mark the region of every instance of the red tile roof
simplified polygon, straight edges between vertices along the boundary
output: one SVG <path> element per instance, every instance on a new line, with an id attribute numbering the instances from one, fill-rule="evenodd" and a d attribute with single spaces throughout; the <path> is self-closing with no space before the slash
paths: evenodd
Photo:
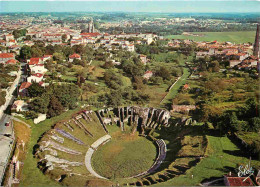
<path id="1" fill-rule="evenodd" d="M 39 63 L 40 62 L 40 58 L 38 57 L 36 58 L 31 58 L 29 64 L 30 65 L 34 65 Z"/>
<path id="2" fill-rule="evenodd" d="M 31 85 L 31 83 L 29 82 L 23 82 L 20 87 L 19 90 L 29 88 Z"/>
<path id="3" fill-rule="evenodd" d="M 6 64 L 16 64 L 18 61 L 14 59 L 11 59 L 7 61 Z"/>
<path id="4" fill-rule="evenodd" d="M 35 73 L 37 74 L 33 74 L 31 75 L 39 78 L 43 76 L 43 74 L 39 73 Z"/>
<path id="5" fill-rule="evenodd" d="M 82 57 L 78 54 L 75 53 L 71 55 L 70 54 L 69 58 L 78 58 Z"/>
<path id="6" fill-rule="evenodd" d="M 14 53 L 0 53 L 0 58 L 14 58 L 15 57 Z"/>
<path id="7" fill-rule="evenodd" d="M 238 53 L 235 55 L 240 56 L 245 56 L 247 54 L 245 53 Z"/>
<path id="8" fill-rule="evenodd" d="M 247 178 L 245 177 L 227 177 L 227 180 L 230 186 L 255 186 L 250 178 L 245 179 Z"/>
<path id="9" fill-rule="evenodd" d="M 44 55 L 43 58 L 53 57 L 52 56 L 52 55 Z"/>
<path id="10" fill-rule="evenodd" d="M 101 35 L 100 33 L 82 33 L 79 35 L 91 37 L 95 37 Z"/>
<path id="11" fill-rule="evenodd" d="M 150 71 L 146 71 L 145 74 L 152 74 L 154 72 Z"/>

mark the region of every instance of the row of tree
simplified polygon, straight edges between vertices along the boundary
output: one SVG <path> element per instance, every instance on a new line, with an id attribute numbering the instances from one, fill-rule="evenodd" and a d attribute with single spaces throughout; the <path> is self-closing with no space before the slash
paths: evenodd
<path id="1" fill-rule="evenodd" d="M 29 105 L 31 110 L 37 113 L 46 113 L 48 117 L 52 117 L 56 116 L 60 114 L 66 109 L 71 109 L 75 108 L 80 97 L 81 92 L 78 86 L 77 86 L 73 84 L 65 84 L 59 85 L 53 84 L 49 86 L 45 89 L 38 84 L 37 83 L 33 83 L 28 89 L 28 91 L 29 95 L 34 98 L 33 99 L 30 103 Z"/>

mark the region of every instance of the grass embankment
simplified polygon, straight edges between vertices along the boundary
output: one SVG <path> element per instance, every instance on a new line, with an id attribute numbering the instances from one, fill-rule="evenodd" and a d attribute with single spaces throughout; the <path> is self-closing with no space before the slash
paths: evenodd
<path id="1" fill-rule="evenodd" d="M 172 102 L 173 98 L 178 94 L 179 90 L 186 82 L 188 77 L 189 77 L 190 73 L 189 69 L 186 67 L 184 67 L 183 70 L 183 74 L 179 80 L 177 80 L 177 82 L 175 84 L 168 93 L 165 97 L 163 101 L 162 100 L 161 105 L 166 107 L 166 108 L 170 109 Z"/>
<path id="2" fill-rule="evenodd" d="M 111 141 L 99 148 L 94 154 L 92 159 L 93 163 L 92 164 L 94 169 L 102 176 L 109 178 L 113 180 L 120 178 L 130 177 L 143 172 L 149 169 L 152 165 L 156 156 L 156 150 L 155 146 L 152 142 L 143 137 L 139 137 L 138 134 L 133 135 L 127 134 L 123 134 L 119 131 L 113 133 Z"/>
<path id="3" fill-rule="evenodd" d="M 241 43 L 245 43 L 249 42 L 253 43 L 255 38 L 255 31 L 239 31 L 237 32 L 195 32 L 192 34 L 198 34 L 201 36 L 195 36 L 177 35 L 170 35 L 166 36 L 166 38 L 173 39 L 190 39 L 196 41 L 214 41 L 216 40 L 220 42 L 224 42 Z"/>
<path id="4" fill-rule="evenodd" d="M 186 172 L 185 175 L 181 175 L 170 180 L 164 183 L 160 183 L 159 185 L 167 185 L 182 186 L 180 185 L 192 186 L 200 184 L 203 180 L 208 179 L 214 177 L 220 177 L 237 168 L 241 164 L 247 164 L 249 161 L 249 159 L 243 156 L 243 152 L 234 144 L 231 141 L 228 137 L 222 137 L 207 135 L 208 145 L 205 157 L 194 167 L 193 167 Z M 260 161 L 252 160 L 252 166 L 260 168 Z M 193 179 L 192 177 L 193 174 Z"/>
<path id="5" fill-rule="evenodd" d="M 24 186 L 55 186 L 59 185 L 58 183 L 52 180 L 47 176 L 46 176 L 38 169 L 37 165 L 38 159 L 34 158 L 33 153 L 34 147 L 37 143 L 37 142 L 43 133 L 50 129 L 52 125 L 59 121 L 70 118 L 72 114 L 81 109 L 76 109 L 64 113 L 61 115 L 44 121 L 36 125 L 30 120 L 31 121 L 23 120 L 25 121 L 29 124 L 31 125 L 31 137 L 28 146 L 28 152 L 26 156 L 26 160 L 24 161 L 24 165 L 21 178 L 21 185 Z"/>

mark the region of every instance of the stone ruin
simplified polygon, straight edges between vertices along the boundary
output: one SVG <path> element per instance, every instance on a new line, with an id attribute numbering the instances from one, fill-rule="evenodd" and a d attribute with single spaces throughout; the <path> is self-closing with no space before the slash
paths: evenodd
<path id="1" fill-rule="evenodd" d="M 73 172 L 72 167 L 82 166 L 84 163 L 65 159 L 61 157 L 63 153 L 76 156 L 84 156 L 86 152 L 81 152 L 75 149 L 67 147 L 64 142 L 70 140 L 76 143 L 75 145 L 84 147 L 85 150 L 90 146 L 80 139 L 73 133 L 76 127 L 89 138 L 94 140 L 98 137 L 93 136 L 96 133 L 90 131 L 84 123 L 95 122 L 101 126 L 100 130 L 103 129 L 105 134 L 109 134 L 107 127 L 107 125 L 116 125 L 120 127 L 121 131 L 125 131 L 125 124 L 131 127 L 130 133 L 134 134 L 138 130 L 140 134 L 145 135 L 145 129 L 155 129 L 161 126 L 169 127 L 170 112 L 162 109 L 149 108 L 134 106 L 126 106 L 128 107 L 108 108 L 96 111 L 88 110 L 84 110 L 76 114 L 70 119 L 59 123 L 59 125 L 55 125 L 53 129 L 49 130 L 43 137 L 45 137 L 38 144 L 39 146 L 35 154 L 39 161 L 38 163 L 40 168 L 44 171 L 51 171 L 57 168 L 59 168 L 64 171 L 65 175 L 69 176 L 70 173 Z M 153 173 L 165 157 L 166 153 L 166 149 L 161 140 L 157 142 L 160 152 L 159 156 L 155 164 L 146 174 Z"/>
<path id="2" fill-rule="evenodd" d="M 106 132 L 108 132 L 106 126 L 107 125 L 111 125 L 114 123 L 120 126 L 121 130 L 124 131 L 125 129 L 124 124 L 125 126 L 125 122 L 129 122 L 129 125 L 133 127 L 132 132 L 132 133 L 136 132 L 137 129 L 140 128 L 143 135 L 145 129 L 149 128 L 153 128 L 154 129 L 161 125 L 168 127 L 169 126 L 168 121 L 170 117 L 170 112 L 166 110 L 161 109 L 149 108 L 140 107 L 136 106 L 131 106 L 133 107 L 123 107 L 113 108 L 103 109 L 96 111 L 96 113 L 100 121 Z"/>

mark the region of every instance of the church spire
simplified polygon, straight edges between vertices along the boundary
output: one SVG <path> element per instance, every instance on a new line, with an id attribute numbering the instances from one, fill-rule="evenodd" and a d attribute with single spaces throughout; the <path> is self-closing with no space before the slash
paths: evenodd
<path id="1" fill-rule="evenodd" d="M 253 55 L 259 58 L 260 52 L 259 46 L 260 40 L 259 39 L 260 25 L 258 24 L 257 23 L 257 28 L 256 33 L 254 46 Z"/>

